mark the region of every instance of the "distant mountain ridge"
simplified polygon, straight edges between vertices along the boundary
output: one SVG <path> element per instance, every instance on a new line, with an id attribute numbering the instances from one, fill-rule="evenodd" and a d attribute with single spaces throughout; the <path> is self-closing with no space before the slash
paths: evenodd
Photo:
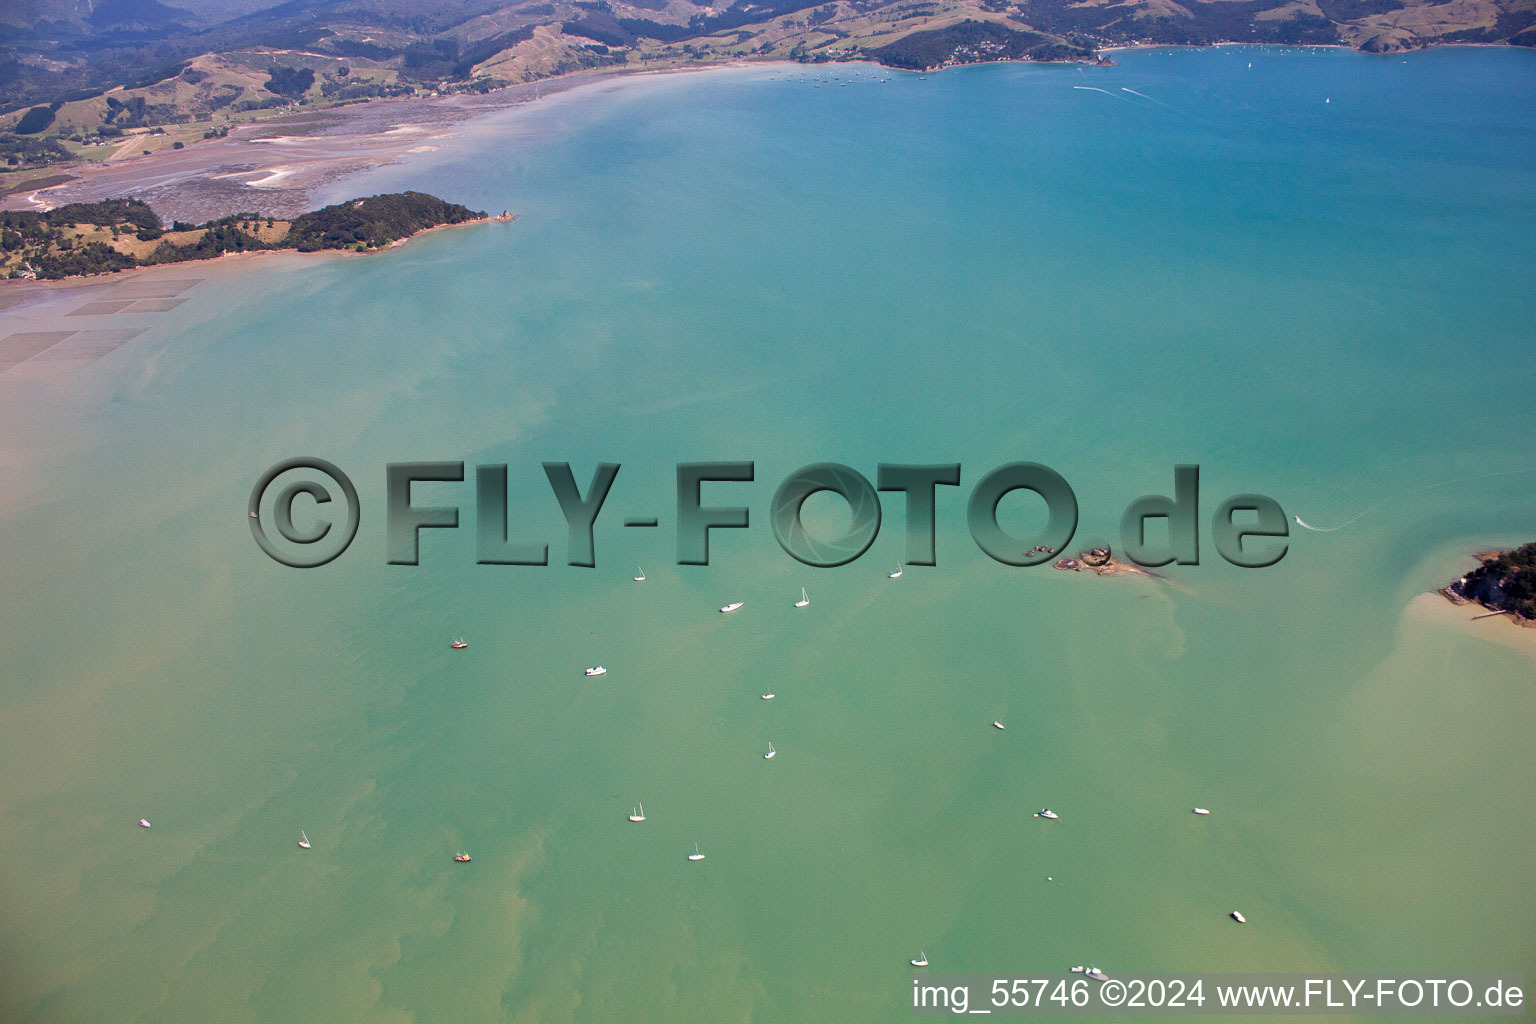
<path id="1" fill-rule="evenodd" d="M 1207 44 L 1222 41 L 1346 45 L 1376 53 L 1458 42 L 1536 44 L 1536 0 L 1059 0 L 729 0 L 438 0 L 284 0 L 6 0 L 0 4 L 0 110 L 87 96 L 120 85 L 142 88 L 155 73 L 168 79 L 197 58 L 222 57 L 255 69 L 285 53 L 373 62 L 379 84 L 428 88 L 525 82 L 597 66 L 694 63 L 725 59 L 772 58 L 811 62 L 871 58 L 906 67 L 932 67 L 991 58 L 1079 59 L 1102 47 L 1132 43 Z"/>

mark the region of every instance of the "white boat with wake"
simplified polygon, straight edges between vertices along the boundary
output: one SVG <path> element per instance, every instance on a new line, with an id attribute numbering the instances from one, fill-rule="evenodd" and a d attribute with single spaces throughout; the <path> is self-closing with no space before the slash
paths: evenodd
<path id="1" fill-rule="evenodd" d="M 701 861 L 705 859 L 705 855 L 700 851 L 698 843 L 696 841 L 696 848 L 694 853 L 688 855 L 687 859 L 690 861 Z"/>
<path id="2" fill-rule="evenodd" d="M 802 594 L 800 600 L 794 603 L 794 608 L 803 608 L 808 606 L 809 604 L 808 596 L 804 587 L 802 587 Z"/>

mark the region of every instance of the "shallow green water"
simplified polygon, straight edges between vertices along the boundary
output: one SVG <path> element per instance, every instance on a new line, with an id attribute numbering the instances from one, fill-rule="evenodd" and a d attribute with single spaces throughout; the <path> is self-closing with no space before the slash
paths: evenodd
<path id="1" fill-rule="evenodd" d="M 1536 658 L 1413 598 L 1470 566 L 1468 551 L 1535 537 L 1536 59 L 1487 48 L 1378 59 L 1337 52 L 1226 49 L 1122 54 L 1116 69 L 987 66 L 919 77 L 843 67 L 821 88 L 782 68 L 639 80 L 566 95 L 476 124 L 437 153 L 339 185 L 337 195 L 415 187 L 521 219 L 429 236 L 377 259 L 287 259 L 218 270 L 141 338 L 67 376 L 0 376 L 0 424 L 12 465 L 0 542 L 0 1017 L 29 1021 L 905 1020 L 911 957 L 924 948 L 936 969 L 1038 975 L 1090 960 L 1110 971 L 1522 971 L 1536 966 L 1532 745 Z M 1299 531 L 1278 567 L 1241 571 L 1220 561 L 1202 524 L 1203 560 L 1161 582 L 1006 568 L 980 554 L 964 528 L 964 499 L 986 470 L 1019 458 L 1047 463 L 1071 481 L 1083 512 L 1075 546 L 1118 539 L 1119 512 L 1138 494 L 1170 491 L 1175 462 L 1201 463 L 1203 518 L 1229 493 L 1258 490 L 1327 532 Z M 962 462 L 962 488 L 940 490 L 937 566 L 885 577 L 903 553 L 900 500 L 868 555 L 841 569 L 807 570 L 777 548 L 766 520 L 773 487 L 796 466 L 829 459 L 874 475 L 879 462 Z M 549 568 L 475 566 L 472 485 L 422 485 L 417 503 L 458 502 L 464 527 L 425 534 L 419 568 L 384 564 L 384 463 L 418 458 L 509 463 L 515 532 L 551 543 Z M 353 548 L 321 571 L 284 570 L 253 545 L 242 507 L 264 468 L 299 453 L 332 459 L 358 482 L 364 518 Z M 710 567 L 675 566 L 673 465 L 703 459 L 755 459 L 756 483 L 711 485 L 707 502 L 751 505 L 753 528 L 715 533 Z M 564 525 L 539 465 L 623 463 L 597 529 L 597 570 L 565 567 Z M 1042 517 L 1010 498 L 1001 518 L 1022 532 Z M 810 509 L 830 529 L 842 515 L 827 501 Z"/>

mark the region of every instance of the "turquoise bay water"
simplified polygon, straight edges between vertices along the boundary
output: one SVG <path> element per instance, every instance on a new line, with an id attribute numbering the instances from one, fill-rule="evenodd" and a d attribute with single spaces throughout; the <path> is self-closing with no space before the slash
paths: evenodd
<path id="1" fill-rule="evenodd" d="M 6 499 L 0 509 L 0 1018 L 23 1020 L 905 1020 L 911 957 L 925 949 L 935 969 L 1037 976 L 1089 961 L 1116 975 L 1181 971 L 1528 971 L 1536 965 L 1532 744 L 1536 643 L 1502 622 L 1472 623 L 1419 595 L 1470 567 L 1469 552 L 1535 536 L 1536 59 L 1488 48 L 1379 59 L 1341 52 L 1226 48 L 1125 53 L 1111 70 L 990 65 L 919 78 L 880 71 L 756 69 L 611 82 L 477 122 L 437 152 L 339 184 L 331 197 L 414 187 L 521 219 L 431 235 L 374 259 L 283 258 L 218 268 L 143 337 L 72 373 L 0 375 Z M 985 471 L 1018 458 L 1052 465 L 1072 483 L 1083 512 L 1075 546 L 1118 541 L 1119 512 L 1139 494 L 1170 491 L 1174 463 L 1201 464 L 1203 518 L 1228 494 L 1258 490 L 1328 533 L 1297 530 L 1285 561 L 1261 571 L 1221 563 L 1202 523 L 1202 564 L 1149 579 L 1105 579 L 993 564 L 968 538 L 963 503 Z M 899 499 L 869 554 L 840 570 L 807 570 L 777 548 L 766 520 L 773 488 L 795 467 L 829 459 L 874 476 L 879 462 L 962 462 L 962 488 L 940 490 L 937 566 L 885 577 L 904 549 Z M 549 568 L 475 566 L 472 484 L 418 486 L 417 503 L 459 503 L 462 529 L 424 534 L 419 568 L 384 564 L 383 465 L 416 458 L 509 463 L 514 533 L 551 543 Z M 358 483 L 363 525 L 351 550 L 324 570 L 284 570 L 251 543 L 243 504 L 265 467 L 299 453 L 330 458 Z M 673 465 L 700 459 L 754 459 L 755 483 L 711 485 L 708 503 L 751 505 L 752 528 L 715 534 L 710 567 L 675 566 Z M 599 460 L 623 464 L 597 529 L 597 570 L 565 567 L 565 530 L 539 463 L 569 460 L 583 487 Z M 1043 517 L 1017 495 L 1000 515 L 1022 533 Z M 813 521 L 834 531 L 843 514 L 817 500 Z"/>

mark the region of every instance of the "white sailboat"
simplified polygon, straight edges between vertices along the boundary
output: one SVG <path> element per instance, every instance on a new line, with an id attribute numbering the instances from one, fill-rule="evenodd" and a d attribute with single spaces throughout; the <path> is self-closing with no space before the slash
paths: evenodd
<path id="1" fill-rule="evenodd" d="M 805 588 L 802 586 L 802 595 L 800 600 L 794 603 L 794 608 L 803 608 L 808 606 L 810 604 Z"/>
<path id="2" fill-rule="evenodd" d="M 919 958 L 913 959 L 910 962 L 913 967 L 927 967 L 929 964 L 925 951 L 920 951 L 920 955 Z"/>
<path id="3" fill-rule="evenodd" d="M 643 802 L 637 808 L 633 809 L 631 814 L 628 819 L 630 822 L 644 822 L 646 819 L 643 809 Z"/>
<path id="4" fill-rule="evenodd" d="M 299 847 L 302 849 L 308 850 L 312 848 L 305 832 L 301 829 L 301 838 L 298 843 Z"/>
<path id="5" fill-rule="evenodd" d="M 1203 816 L 1211 814 L 1210 813 L 1209 809 L 1198 807 L 1192 808 L 1192 813 Z"/>
<path id="6" fill-rule="evenodd" d="M 719 609 L 721 613 L 730 613 L 742 608 L 745 602 L 737 601 L 723 606 Z"/>
<path id="7" fill-rule="evenodd" d="M 896 570 L 888 574 L 888 578 L 894 579 L 899 578 L 903 575 L 903 568 L 899 560 L 896 565 Z"/>
<path id="8" fill-rule="evenodd" d="M 637 582 L 642 582 L 646 580 L 646 577 L 643 571 L 643 568 L 637 566 L 638 573 L 633 579 Z"/>
<path id="9" fill-rule="evenodd" d="M 699 850 L 699 845 L 696 840 L 696 848 L 695 853 L 688 855 L 688 861 L 701 861 L 705 859 L 705 855 Z"/>
<path id="10" fill-rule="evenodd" d="M 147 829 L 152 827 L 150 822 L 146 819 L 140 818 L 138 824 L 142 827 Z"/>
<path id="11" fill-rule="evenodd" d="M 773 759 L 776 755 L 776 750 L 770 742 L 768 752 L 764 756 L 765 759 Z"/>
<path id="12" fill-rule="evenodd" d="M 772 700 L 776 698 L 776 694 L 771 692 L 769 693 L 765 693 L 761 695 L 761 700 Z"/>

